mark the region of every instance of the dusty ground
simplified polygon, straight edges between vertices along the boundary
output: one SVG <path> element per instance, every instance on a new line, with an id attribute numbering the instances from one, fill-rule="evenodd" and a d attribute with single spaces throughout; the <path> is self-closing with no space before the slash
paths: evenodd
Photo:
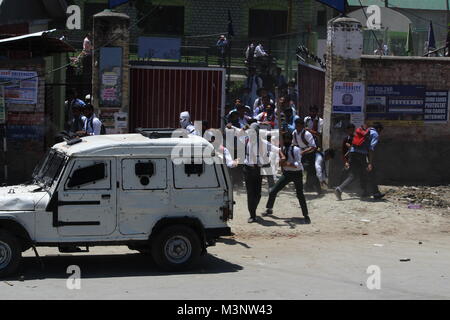
<path id="1" fill-rule="evenodd" d="M 301 213 L 292 188 L 285 188 L 276 201 L 274 215 L 252 224 L 247 223 L 246 195 L 241 188 L 235 192 L 236 207 L 234 220 L 230 223 L 235 236 L 222 239 L 215 247 L 208 248 L 209 254 L 203 257 L 197 268 L 188 272 L 178 273 L 160 273 L 148 258 L 122 247 L 103 247 L 91 248 L 91 253 L 63 254 L 52 248 L 39 248 L 46 268 L 42 272 L 31 251 L 26 252 L 20 275 L 0 282 L 0 299 L 224 299 L 450 299 L 450 209 L 439 202 L 449 200 L 450 186 L 430 189 L 418 188 L 381 187 L 388 192 L 385 201 L 362 201 L 356 196 L 345 194 L 339 203 L 331 191 L 319 198 L 312 194 L 306 194 L 312 223 L 308 225 L 302 224 Z M 81 290 L 69 290 L 66 285 L 68 276 L 67 267 L 71 265 L 78 265 L 81 269 Z M 369 290 L 366 284 L 368 277 L 367 268 L 372 265 L 380 266 L 381 274 L 381 290 Z M 263 197 L 257 214 L 264 212 L 267 188 L 265 184 Z M 408 209 L 414 199 L 422 205 L 419 209 Z M 429 197 L 436 197 L 431 203 L 421 202 Z"/>
<path id="2" fill-rule="evenodd" d="M 261 218 L 260 214 L 264 212 L 267 199 L 267 185 L 263 185 L 263 196 L 258 209 L 258 223 L 248 224 L 247 220 L 249 216 L 246 205 L 246 194 L 243 188 L 235 191 L 236 213 L 231 225 L 236 238 L 260 238 L 318 236 L 329 236 L 331 241 L 342 238 L 347 238 L 371 235 L 380 237 L 380 241 L 386 236 L 392 236 L 401 239 L 418 238 L 426 234 L 450 235 L 450 186 L 446 186 L 430 188 L 419 187 L 396 187 L 380 186 L 381 191 L 386 193 L 385 199 L 379 201 L 367 199 L 362 201 L 356 194 L 343 193 L 343 201 L 337 201 L 331 189 L 323 197 L 317 197 L 315 193 L 305 193 L 312 223 L 304 226 L 299 204 L 295 196 L 295 190 L 292 184 L 280 193 L 276 201 L 273 216 Z M 410 205 L 420 203 L 420 207 Z"/>

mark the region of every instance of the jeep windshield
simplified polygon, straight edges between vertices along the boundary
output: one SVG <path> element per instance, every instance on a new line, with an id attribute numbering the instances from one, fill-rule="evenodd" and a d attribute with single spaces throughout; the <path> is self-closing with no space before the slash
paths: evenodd
<path id="1" fill-rule="evenodd" d="M 38 164 L 33 173 L 32 177 L 34 182 L 43 186 L 44 187 L 50 187 L 59 176 L 63 168 L 66 161 L 66 156 L 54 150 L 50 150 L 40 163 Z"/>

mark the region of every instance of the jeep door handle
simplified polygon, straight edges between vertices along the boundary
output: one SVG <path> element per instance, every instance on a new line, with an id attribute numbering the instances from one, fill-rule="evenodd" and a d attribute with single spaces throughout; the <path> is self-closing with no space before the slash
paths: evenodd
<path id="1" fill-rule="evenodd" d="M 104 194 L 100 197 L 103 199 L 110 199 L 111 197 L 111 195 L 109 194 Z"/>

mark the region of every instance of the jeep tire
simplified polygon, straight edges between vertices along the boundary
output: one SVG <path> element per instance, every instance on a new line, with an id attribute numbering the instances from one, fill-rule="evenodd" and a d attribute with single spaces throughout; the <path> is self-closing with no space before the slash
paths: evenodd
<path id="1" fill-rule="evenodd" d="M 6 230 L 0 229 L 0 277 L 4 277 L 15 273 L 19 267 L 22 257 L 22 247 L 19 240 L 12 234 Z"/>
<path id="2" fill-rule="evenodd" d="M 163 270 L 168 271 L 178 271 L 185 270 L 195 264 L 201 253 L 201 243 L 198 235 L 192 228 L 182 225 L 172 225 L 163 229 L 156 235 L 152 244 L 152 257 L 157 266 Z"/>

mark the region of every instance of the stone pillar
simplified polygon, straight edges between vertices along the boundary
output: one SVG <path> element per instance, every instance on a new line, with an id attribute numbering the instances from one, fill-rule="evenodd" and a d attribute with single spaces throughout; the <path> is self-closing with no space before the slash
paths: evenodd
<path id="1" fill-rule="evenodd" d="M 324 115 L 323 142 L 324 150 L 331 148 L 336 151 L 335 159 L 328 163 L 329 186 L 338 186 L 343 165 L 341 148 L 343 139 L 346 135 L 345 128 L 350 121 L 350 114 L 333 113 L 333 86 L 335 82 L 364 82 L 365 78 L 363 70 L 361 66 L 361 58 L 363 46 L 363 32 L 361 23 L 356 19 L 345 17 L 338 17 L 328 22 L 326 61 L 327 66 L 326 73 L 326 81 Z M 363 102 L 363 112 L 365 107 Z"/>
<path id="2" fill-rule="evenodd" d="M 94 48 L 92 71 L 92 92 L 93 104 L 95 109 L 106 128 L 108 133 L 126 133 L 129 129 L 122 127 L 118 128 L 113 115 L 119 113 L 128 113 L 129 109 L 129 28 L 130 20 L 128 15 L 115 12 L 107 9 L 93 16 L 93 50 Z M 127 122 L 129 117 L 125 116 Z"/>

